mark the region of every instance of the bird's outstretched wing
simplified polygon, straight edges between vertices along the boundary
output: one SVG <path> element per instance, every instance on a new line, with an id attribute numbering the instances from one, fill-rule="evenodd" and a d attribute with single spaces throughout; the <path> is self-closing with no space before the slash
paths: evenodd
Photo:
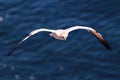
<path id="1" fill-rule="evenodd" d="M 89 31 L 91 34 L 92 32 L 92 36 L 93 35 L 103 44 L 106 49 L 111 50 L 111 48 L 107 41 L 106 41 L 100 33 L 96 32 L 96 30 L 94 30 L 94 29 L 90 27 L 79 26 L 75 26 L 67 29 L 66 30 L 68 33 L 75 30 L 80 29 L 85 29 Z"/>
<path id="2" fill-rule="evenodd" d="M 45 29 L 39 29 L 32 31 L 29 35 L 19 42 L 8 54 L 8 56 L 12 54 L 20 45 L 21 44 L 26 40 L 32 36 L 33 35 L 39 32 L 45 31 L 50 32 L 55 32 L 55 30 Z"/>
<path id="3" fill-rule="evenodd" d="M 90 34 L 91 32 L 92 34 L 93 35 L 103 44 L 106 49 L 111 50 L 112 50 L 110 46 L 106 40 L 105 40 L 101 34 L 95 31 L 89 30 Z"/>

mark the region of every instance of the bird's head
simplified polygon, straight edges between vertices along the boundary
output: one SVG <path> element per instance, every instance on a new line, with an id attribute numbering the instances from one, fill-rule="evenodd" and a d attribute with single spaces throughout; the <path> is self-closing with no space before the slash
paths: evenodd
<path id="1" fill-rule="evenodd" d="M 64 39 L 62 40 L 66 40 L 68 36 L 68 33 L 64 31 L 61 33 L 61 37 Z"/>

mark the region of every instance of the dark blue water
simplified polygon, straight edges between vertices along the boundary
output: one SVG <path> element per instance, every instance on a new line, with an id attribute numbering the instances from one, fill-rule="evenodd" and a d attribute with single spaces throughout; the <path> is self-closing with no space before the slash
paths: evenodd
<path id="1" fill-rule="evenodd" d="M 120 0 L 0 0 L 0 80 L 120 80 Z M 93 27 L 95 29 L 103 35 L 111 46 L 112 47 L 112 51 L 107 50 L 101 45 L 99 41 L 86 31 L 84 30 L 75 31 L 71 33 L 66 41 L 60 41 L 48 36 L 50 34 L 45 32 L 36 34 L 25 42 L 16 50 L 12 56 L 5 56 L 15 45 L 33 30 L 40 28 L 44 28 L 57 29 L 62 28 L 64 29 L 76 25 L 80 25 Z"/>

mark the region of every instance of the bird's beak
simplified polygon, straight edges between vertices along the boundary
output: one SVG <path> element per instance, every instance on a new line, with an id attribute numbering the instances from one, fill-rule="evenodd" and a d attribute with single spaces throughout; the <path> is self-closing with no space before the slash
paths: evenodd
<path id="1" fill-rule="evenodd" d="M 66 41 L 66 38 L 63 39 Z"/>

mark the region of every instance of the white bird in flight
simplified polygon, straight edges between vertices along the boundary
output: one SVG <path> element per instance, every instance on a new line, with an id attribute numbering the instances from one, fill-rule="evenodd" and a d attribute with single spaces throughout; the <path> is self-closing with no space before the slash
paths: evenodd
<path id="1" fill-rule="evenodd" d="M 75 26 L 65 29 L 59 29 L 55 30 L 42 28 L 35 30 L 29 33 L 30 34 L 26 37 L 15 46 L 8 54 L 9 55 L 10 55 L 16 50 L 19 45 L 29 38 L 37 33 L 45 31 L 47 32 L 51 32 L 50 36 L 53 37 L 58 40 L 66 40 L 68 36 L 69 33 L 75 30 L 82 29 L 84 29 L 91 33 L 93 34 L 91 35 L 93 35 L 103 44 L 106 49 L 111 50 L 111 48 L 107 42 L 100 33 L 99 33 L 94 29 L 90 27 L 80 26 Z"/>

